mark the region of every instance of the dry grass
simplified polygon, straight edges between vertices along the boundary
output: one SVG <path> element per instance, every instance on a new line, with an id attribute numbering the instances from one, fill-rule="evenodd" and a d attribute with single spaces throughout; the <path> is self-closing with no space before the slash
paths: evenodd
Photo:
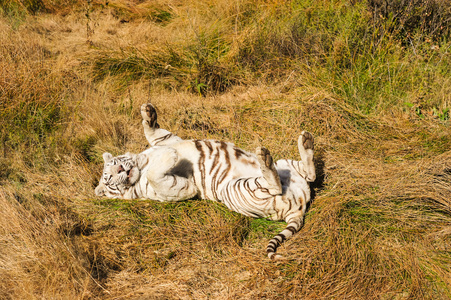
<path id="1" fill-rule="evenodd" d="M 363 24 L 354 22 L 365 3 L 352 7 L 337 1 L 329 12 L 323 4 L 300 1 L 288 6 L 282 3 L 255 1 L 181 1 L 142 3 L 115 1 L 104 7 L 100 1 L 61 8 L 51 1 L 40 1 L 47 11 L 33 15 L 11 10 L 0 17 L 0 117 L 1 132 L 0 173 L 0 299 L 260 299 L 451 299 L 451 146 L 450 121 L 446 109 L 451 108 L 448 42 L 416 39 L 410 48 L 393 39 L 361 45 L 349 37 L 356 31 L 363 42 L 371 35 L 361 31 Z M 125 201 L 92 198 L 101 170 L 101 155 L 105 150 L 117 154 L 129 151 L 139 152 L 147 147 L 140 125 L 139 106 L 150 99 L 158 107 L 160 125 L 186 138 L 211 138 L 229 140 L 250 151 L 263 144 L 277 157 L 298 158 L 295 141 L 302 127 L 315 135 L 318 180 L 313 186 L 315 196 L 302 231 L 278 249 L 289 260 L 277 263 L 267 260 L 264 251 L 268 239 L 285 226 L 281 223 L 250 219 L 227 210 L 221 205 L 201 200 L 169 204 L 146 201 Z M 299 16 L 335 19 L 335 36 L 323 28 L 319 18 L 315 29 Z M 360 54 L 370 44 L 370 56 Z M 350 24 L 345 31 L 340 24 Z"/>

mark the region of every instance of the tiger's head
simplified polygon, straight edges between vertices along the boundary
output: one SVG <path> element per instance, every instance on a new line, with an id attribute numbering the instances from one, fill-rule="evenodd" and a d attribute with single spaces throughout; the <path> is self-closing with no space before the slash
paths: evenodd
<path id="1" fill-rule="evenodd" d="M 118 198 L 124 195 L 127 190 L 138 182 L 141 176 L 141 171 L 147 163 L 147 156 L 143 154 L 134 155 L 136 154 L 127 153 L 124 155 L 113 157 L 111 153 L 103 153 L 104 165 L 103 173 L 98 186 L 94 189 L 97 196 L 106 196 L 110 198 Z"/>

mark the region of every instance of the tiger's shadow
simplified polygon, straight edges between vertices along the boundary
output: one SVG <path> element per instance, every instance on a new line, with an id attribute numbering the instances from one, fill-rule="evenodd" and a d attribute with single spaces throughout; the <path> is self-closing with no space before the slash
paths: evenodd
<path id="1" fill-rule="evenodd" d="M 311 206 L 318 194 L 319 193 L 324 189 L 326 176 L 325 169 L 325 154 L 323 150 L 320 150 L 315 152 L 314 162 L 315 166 L 316 174 L 316 180 L 313 182 L 309 183 L 310 187 L 310 189 L 311 199 L 307 205 L 307 211 L 309 210 Z"/>

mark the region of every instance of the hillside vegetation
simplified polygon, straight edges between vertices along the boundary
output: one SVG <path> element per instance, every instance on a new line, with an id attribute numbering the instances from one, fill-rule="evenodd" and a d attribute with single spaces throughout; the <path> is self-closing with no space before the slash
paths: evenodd
<path id="1" fill-rule="evenodd" d="M 447 0 L 369 1 L 186 0 L 148 1 L 10 0 L 0 1 L 0 299 L 438 299 L 451 299 L 451 6 Z M 222 205 L 203 200 L 164 204 L 146 200 L 130 201 L 96 198 L 93 194 L 102 170 L 102 153 L 140 152 L 148 147 L 141 128 L 140 105 L 150 101 L 158 108 L 160 125 L 184 138 L 212 138 L 230 141 L 249 151 L 265 145 L 276 158 L 299 158 L 295 142 L 302 129 L 315 135 L 317 180 L 312 186 L 314 198 L 301 231 L 277 250 L 288 259 L 277 263 L 267 259 L 265 251 L 268 240 L 283 228 L 285 223 L 251 219 L 229 211 Z"/>

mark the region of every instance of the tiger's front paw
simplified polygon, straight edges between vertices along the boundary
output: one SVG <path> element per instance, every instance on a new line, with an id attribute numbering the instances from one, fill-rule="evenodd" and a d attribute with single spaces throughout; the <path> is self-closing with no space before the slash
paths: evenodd
<path id="1" fill-rule="evenodd" d="M 173 148 L 167 147 L 160 147 L 155 149 L 151 154 L 151 157 L 148 164 L 150 167 L 147 174 L 149 180 L 156 181 L 160 179 L 166 175 L 176 164 L 178 160 L 178 155 L 177 151 Z"/>
<path id="2" fill-rule="evenodd" d="M 146 123 L 151 127 L 154 128 L 159 128 L 159 124 L 157 122 L 157 114 L 156 110 L 152 104 L 150 103 L 146 103 L 148 104 L 143 104 L 141 107 L 141 113 L 143 120 L 143 124 Z"/>
<path id="3" fill-rule="evenodd" d="M 158 167 L 165 171 L 172 169 L 176 164 L 178 160 L 178 154 L 176 150 L 172 148 L 166 147 L 165 147 L 163 151 L 161 151 L 159 156 L 158 157 Z"/>

